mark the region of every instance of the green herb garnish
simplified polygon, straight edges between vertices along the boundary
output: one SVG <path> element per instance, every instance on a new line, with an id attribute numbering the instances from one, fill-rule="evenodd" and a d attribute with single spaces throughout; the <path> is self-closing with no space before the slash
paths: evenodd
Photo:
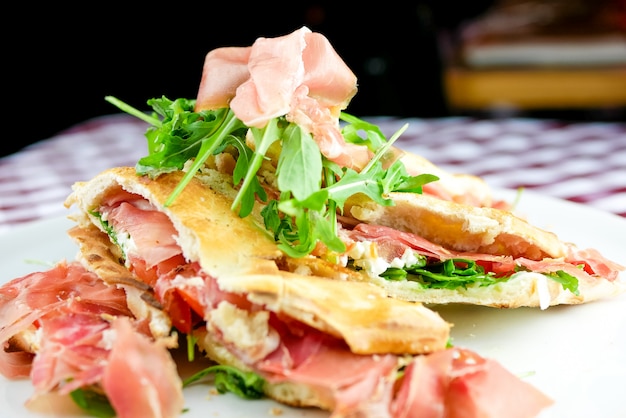
<path id="1" fill-rule="evenodd" d="M 261 399 L 264 395 L 264 390 L 265 380 L 255 373 L 251 372 L 245 372 L 231 366 L 221 365 L 216 365 L 207 368 L 191 376 L 183 381 L 183 387 L 186 387 L 203 379 L 212 374 L 215 376 L 214 383 L 219 393 L 224 393 L 231 392 L 244 399 Z"/>
<path id="2" fill-rule="evenodd" d="M 561 284 L 564 289 L 568 290 L 575 295 L 579 295 L 579 291 L 578 286 L 579 283 L 577 278 L 562 270 L 559 270 L 553 273 L 544 274 L 549 278 Z"/>
<path id="3" fill-rule="evenodd" d="M 341 129 L 346 141 L 367 146 L 375 155 L 364 169 L 358 172 L 348 168 L 341 168 L 324 157 L 310 134 L 282 117 L 272 119 L 264 128 L 250 128 L 254 144 L 253 150 L 246 143 L 247 127 L 227 108 L 194 112 L 195 100 L 179 99 L 172 101 L 164 97 L 147 101 L 154 111 L 151 117 L 109 95 L 106 100 L 132 115 L 137 116 L 151 125 L 146 134 L 149 154 L 138 161 L 136 172 L 154 177 L 166 172 L 187 169 L 186 173 L 166 202 L 166 206 L 171 204 L 210 156 L 223 151 L 228 144 L 239 150 L 232 183 L 239 188 L 231 208 L 242 217 L 249 216 L 257 199 L 265 204 L 262 212 L 266 228 L 272 232 L 284 252 L 293 257 L 308 255 L 320 241 L 332 251 L 343 252 L 346 247 L 337 235 L 337 212 L 341 212 L 347 199 L 361 192 L 382 205 L 394 205 L 388 194 L 392 192 L 421 193 L 423 184 L 438 180 L 436 176 L 428 174 L 410 176 L 400 161 L 387 161 L 391 146 L 405 129 L 407 124 L 387 142 L 379 127 L 345 113 L 340 114 L 346 125 Z M 257 173 L 271 146 L 280 140 L 281 149 L 276 168 L 277 183 L 280 194 L 279 202 L 267 202 L 267 197 L 258 180 Z"/>
<path id="4" fill-rule="evenodd" d="M 91 416 L 99 418 L 112 418 L 117 415 L 106 396 L 99 392 L 83 388 L 79 388 L 72 391 L 70 394 L 71 399 L 84 411 Z"/>
<path id="5" fill-rule="evenodd" d="M 403 268 L 389 268 L 380 276 L 388 280 L 400 281 L 407 280 L 419 283 L 426 288 L 437 288 L 454 289 L 460 287 L 465 288 L 470 285 L 488 286 L 502 280 L 502 278 L 497 278 L 493 272 L 486 272 L 483 267 L 472 260 L 458 258 L 430 263 L 425 263 L 426 257 L 422 256 L 416 264 Z"/>
<path id="6" fill-rule="evenodd" d="M 417 254 L 417 262 L 410 266 L 406 266 L 402 268 L 394 267 L 388 268 L 379 276 L 389 281 L 410 281 L 418 283 L 424 288 L 432 288 L 455 289 L 460 287 L 465 288 L 472 285 L 487 286 L 508 280 L 513 276 L 509 274 L 496 276 L 494 272 L 486 272 L 484 267 L 471 260 L 456 258 L 441 261 L 429 262 L 427 257 Z M 546 277 L 560 283 L 564 289 L 571 291 L 575 295 L 579 294 L 577 278 L 559 269 L 559 272 L 543 273 Z M 515 268 L 515 272 L 529 271 L 525 268 L 519 266 Z"/>

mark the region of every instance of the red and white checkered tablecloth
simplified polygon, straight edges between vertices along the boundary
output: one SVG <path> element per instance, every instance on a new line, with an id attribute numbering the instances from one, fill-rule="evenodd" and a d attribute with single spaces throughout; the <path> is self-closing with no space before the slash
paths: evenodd
<path id="1" fill-rule="evenodd" d="M 377 117 L 367 119 L 378 125 L 386 135 L 390 136 L 408 122 L 408 128 L 396 143 L 399 147 L 419 153 L 443 168 L 452 172 L 475 174 L 484 178 L 492 187 L 512 189 L 523 187 L 550 196 L 585 204 L 626 218 L 626 124 L 592 122 L 578 123 L 517 118 L 497 120 L 484 120 L 468 118 L 406 119 Z M 146 154 L 145 123 L 124 113 L 92 119 L 73 127 L 54 137 L 38 142 L 15 154 L 0 158 L 0 233 L 31 221 L 67 215 L 63 202 L 75 181 L 87 180 L 106 168 L 124 165 L 133 166 L 137 160 Z"/>

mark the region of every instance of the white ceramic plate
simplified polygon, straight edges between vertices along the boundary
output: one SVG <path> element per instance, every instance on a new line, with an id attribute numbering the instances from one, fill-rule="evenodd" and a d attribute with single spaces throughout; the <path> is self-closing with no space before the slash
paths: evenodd
<path id="1" fill-rule="evenodd" d="M 555 405 L 542 413 L 541 418 L 557 418 L 596 417 L 611 418 L 626 417 L 626 399 L 624 395 L 624 383 L 626 379 L 626 294 L 613 299 L 575 306 L 552 307 L 544 311 L 533 309 L 502 310 L 470 306 L 437 308 L 444 318 L 455 324 L 452 333 L 455 345 L 470 348 L 483 356 L 493 358 L 555 399 Z M 517 211 L 536 225 L 555 232 L 563 239 L 577 243 L 581 247 L 594 247 L 613 260 L 626 265 L 626 219 L 584 206 L 524 191 Z M 0 236 L 2 255 L 0 284 L 35 270 L 44 270 L 48 266 L 34 263 L 52 263 L 62 258 L 72 259 L 77 249 L 64 232 L 72 224 L 63 218 L 33 223 Z M 206 385 L 197 385 L 185 391 L 187 412 L 182 415 L 187 418 L 214 417 L 268 417 L 276 414 L 275 408 L 280 408 L 282 418 L 303 417 L 327 417 L 320 411 L 291 409 L 269 401 L 244 401 L 232 395 L 214 395 Z M 11 418 L 83 417 L 66 402 L 51 402 L 40 407 L 44 412 L 27 411 L 23 404 L 33 392 L 29 380 L 14 382 L 0 377 L 0 416 Z M 513 200 L 514 191 L 497 191 L 504 199 Z"/>

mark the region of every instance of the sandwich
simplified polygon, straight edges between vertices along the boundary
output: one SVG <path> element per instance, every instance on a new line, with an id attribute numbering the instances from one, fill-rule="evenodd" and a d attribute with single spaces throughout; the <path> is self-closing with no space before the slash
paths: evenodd
<path id="1" fill-rule="evenodd" d="M 170 206 L 165 203 L 184 176 L 181 172 L 168 173 L 153 179 L 137 174 L 133 167 L 116 167 L 105 171 L 88 181 L 75 183 L 65 205 L 78 209 L 71 215 L 78 229 L 90 233 L 69 232 L 79 244 L 87 265 L 98 274 L 123 269 L 112 276 L 128 278 L 111 282 L 127 286 L 129 273 L 142 283 L 132 287 L 144 289 L 149 294 L 136 299 L 157 302 L 150 304 L 168 315 L 173 327 L 204 355 L 216 363 L 220 372 L 236 375 L 219 379 L 236 386 L 235 392 L 249 396 L 267 396 L 286 405 L 325 409 L 334 417 L 365 416 L 407 416 L 441 411 L 448 416 L 495 416 L 519 412 L 519 416 L 533 416 L 552 403 L 550 399 L 494 362 L 466 349 L 449 345 L 451 324 L 422 304 L 388 297 L 381 287 L 364 282 L 330 279 L 293 270 L 271 235 L 251 216 L 242 218 L 231 210 L 231 200 L 196 177 L 191 180 Z M 104 257 L 106 251 L 95 251 L 92 236 L 105 243 L 110 257 Z M 143 319 L 152 317 L 144 308 L 134 312 Z M 102 259 L 110 259 L 103 268 Z M 493 396 L 503 401 L 493 403 Z"/>
<path id="2" fill-rule="evenodd" d="M 377 248 L 385 248 L 388 254 L 380 254 L 388 264 L 394 258 L 393 254 L 403 253 L 407 248 L 418 252 L 422 259 L 415 270 L 406 265 L 399 269 L 384 264 L 376 270 L 368 267 L 375 264 L 366 259 L 362 271 L 371 280 L 379 284 L 395 296 L 404 299 L 436 304 L 460 303 L 508 308 L 525 307 L 538 307 L 542 309 L 561 304 L 579 304 L 618 295 L 626 289 L 626 280 L 618 275 L 625 267 L 606 258 L 597 250 L 590 248 L 583 249 L 570 242 L 565 242 L 552 232 L 537 227 L 510 211 L 489 207 L 478 207 L 445 201 L 426 195 L 393 194 L 394 205 L 384 207 L 363 196 L 356 196 L 343 207 L 357 222 L 355 241 L 362 243 L 376 242 Z M 428 268 L 431 263 L 437 268 Z"/>
<path id="3" fill-rule="evenodd" d="M 149 154 L 137 162 L 136 173 L 154 178 L 173 171 L 186 173 L 165 203 L 169 206 L 192 178 L 198 178 L 233 201 L 230 208 L 242 217 L 251 217 L 272 235 L 292 269 L 334 279 L 362 281 L 381 286 L 390 297 L 430 304 L 462 303 L 503 308 L 538 307 L 542 309 L 561 304 L 580 304 L 619 294 L 626 289 L 626 279 L 619 274 L 625 268 L 596 251 L 570 243 L 516 215 L 512 204 L 495 199 L 488 185 L 478 176 L 446 172 L 422 157 L 397 148 L 393 145 L 406 126 L 387 139 L 378 127 L 344 112 L 356 91 L 356 78 L 324 36 L 305 27 L 279 38 L 259 38 L 252 46 L 219 48 L 207 53 L 197 97 L 193 100 L 160 98 L 147 101 L 154 108 L 151 116 L 132 108 L 113 97 L 106 100 L 152 124 L 147 133 Z"/>
<path id="4" fill-rule="evenodd" d="M 143 417 L 183 417 L 185 387 L 211 377 L 219 392 L 229 391 L 245 398 L 268 397 L 286 405 L 322 409 L 334 417 L 369 416 L 403 417 L 418 413 L 451 416 L 533 416 L 552 404 L 551 399 L 491 359 L 450 343 L 452 325 L 424 305 L 388 297 L 380 287 L 362 282 L 336 280 L 293 272 L 273 238 L 250 217 L 242 218 L 231 210 L 229 199 L 194 177 L 173 205 L 164 204 L 183 176 L 179 171 L 152 178 L 137 175 L 134 167 L 118 167 L 104 171 L 93 179 L 75 184 L 66 204 L 77 209 L 71 216 L 76 223 L 67 233 L 78 246 L 77 260 L 60 262 L 53 268 L 13 280 L 0 288 L 1 304 L 0 340 L 3 345 L 0 372 L 8 378 L 30 377 L 35 388 L 30 404 L 52 393 L 72 396 L 76 403 L 93 416 Z M 212 366 L 183 380 L 170 352 L 184 343 L 213 362 Z"/>

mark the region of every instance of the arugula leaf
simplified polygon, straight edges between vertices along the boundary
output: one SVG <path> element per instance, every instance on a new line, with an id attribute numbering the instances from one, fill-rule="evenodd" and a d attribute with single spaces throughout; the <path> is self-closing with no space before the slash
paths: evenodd
<path id="1" fill-rule="evenodd" d="M 406 168 L 401 161 L 396 161 L 387 169 L 383 179 L 383 193 L 386 194 L 393 191 L 398 192 L 405 192 L 422 194 L 423 190 L 423 185 L 440 179 L 436 176 L 431 174 L 422 174 L 415 176 L 411 176 L 407 174 Z"/>
<path id="2" fill-rule="evenodd" d="M 380 275 L 389 280 L 408 280 L 420 283 L 423 287 L 430 288 L 437 288 L 454 289 L 460 287 L 467 287 L 468 285 L 477 284 L 481 286 L 487 286 L 506 279 L 495 277 L 495 273 L 485 272 L 484 268 L 472 260 L 457 258 L 450 259 L 427 264 L 424 257 L 421 262 L 404 268 L 390 268 Z"/>
<path id="3" fill-rule="evenodd" d="M 221 146 L 226 139 L 228 135 L 245 127 L 241 121 L 235 117 L 234 113 L 229 109 L 219 109 L 215 112 L 222 112 L 224 118 L 218 121 L 218 126 L 212 126 L 208 134 L 200 139 L 195 140 L 201 142 L 201 146 L 195 157 L 191 166 L 164 205 L 166 206 L 170 205 L 191 180 L 204 164 L 208 157 Z M 199 137 L 202 135 L 196 135 Z"/>
<path id="4" fill-rule="evenodd" d="M 280 242 L 279 249 L 294 258 L 302 257 L 313 251 L 319 241 L 323 243 L 332 251 L 341 253 L 345 251 L 346 247 L 342 240 L 337 236 L 335 211 L 309 209 L 305 207 L 306 202 L 299 202 L 293 198 L 276 204 L 273 208 L 280 208 L 282 213 L 289 215 L 291 217 L 283 217 L 280 225 L 282 233 L 275 235 Z M 273 219 L 280 215 L 269 210 L 264 212 L 264 216 Z M 318 203 L 323 200 L 313 199 Z M 320 190 L 320 195 L 326 192 Z M 266 227 L 270 226 L 266 220 Z"/>
<path id="5" fill-rule="evenodd" d="M 236 161 L 233 176 L 233 184 L 239 184 L 243 179 L 246 186 L 241 188 L 237 195 L 237 199 L 232 204 L 231 209 L 234 210 L 239 206 L 239 216 L 242 217 L 248 216 L 252 211 L 256 200 L 254 196 L 258 196 L 263 201 L 267 201 L 267 196 L 265 191 L 259 182 L 258 177 L 254 175 L 246 177 L 250 171 L 249 167 L 253 164 L 253 151 L 245 144 L 241 138 L 235 137 L 229 137 L 228 142 L 238 150 L 239 155 Z"/>
<path id="6" fill-rule="evenodd" d="M 291 192 L 294 197 L 299 200 L 305 199 L 319 190 L 321 185 L 322 177 L 322 158 L 317 145 L 310 134 L 304 131 L 297 125 L 291 124 L 285 131 L 283 138 L 281 153 L 278 160 L 277 171 L 279 190 L 287 192 Z"/>
<path id="7" fill-rule="evenodd" d="M 112 242 L 116 245 L 121 248 L 121 246 L 116 233 L 114 229 L 110 224 L 110 223 L 102 218 L 102 214 L 99 212 L 94 210 L 89 212 L 92 216 L 96 217 L 99 221 L 104 230 L 110 238 Z"/>
<path id="8" fill-rule="evenodd" d="M 136 165 L 137 172 L 155 177 L 166 172 L 182 170 L 187 161 L 194 160 L 186 174 L 166 202 L 166 206 L 170 205 L 204 164 L 208 157 L 222 146 L 230 135 L 244 137 L 247 130 L 246 126 L 239 120 L 229 108 L 222 108 L 214 110 L 194 112 L 195 100 L 183 99 L 170 100 L 164 96 L 158 99 L 152 99 L 147 102 L 154 110 L 152 117 L 143 116 L 142 112 L 111 96 L 106 96 L 107 100 L 121 109 L 146 121 L 151 124 L 145 135 L 148 140 L 148 155 L 140 159 Z"/>
<path id="9" fill-rule="evenodd" d="M 211 374 L 215 375 L 214 383 L 219 393 L 231 392 L 244 399 L 261 399 L 264 395 L 265 380 L 256 373 L 242 371 L 232 366 L 220 365 L 215 365 L 207 368 L 189 377 L 183 381 L 183 387 L 186 387 L 203 379 Z"/>
<path id="10" fill-rule="evenodd" d="M 277 207 L 278 205 L 278 200 L 272 200 L 261 210 L 261 214 L 264 220 L 264 224 L 266 229 L 274 233 L 274 238 L 276 241 L 280 241 L 282 235 L 289 235 L 293 232 L 292 228 L 292 224 L 289 220 L 291 219 L 283 217 Z"/>
<path id="11" fill-rule="evenodd" d="M 105 100 L 119 108 L 121 110 L 142 120 L 143 120 L 151 125 L 158 126 L 160 125 L 160 120 L 154 116 L 150 116 L 142 112 L 120 100 L 113 96 L 105 96 Z"/>
<path id="12" fill-rule="evenodd" d="M 544 274 L 551 279 L 561 284 L 563 288 L 571 292 L 575 295 L 579 295 L 579 291 L 578 287 L 579 283 L 578 279 L 574 276 L 562 270 L 555 271 L 557 272 L 550 273 Z"/>
<path id="13" fill-rule="evenodd" d="M 263 128 L 250 128 L 255 142 L 255 152 L 246 156 L 245 164 L 239 167 L 242 171 L 237 173 L 233 180 L 235 185 L 243 178 L 241 186 L 231 206 L 232 211 L 240 207 L 239 216 L 243 217 L 247 216 L 251 212 L 254 201 L 254 195 L 260 187 L 256 175 L 261 165 L 267 151 L 273 143 L 281 138 L 282 130 L 278 124 L 278 119 L 274 118 Z"/>
<path id="14" fill-rule="evenodd" d="M 426 256 L 418 255 L 418 260 L 415 264 L 401 268 L 391 267 L 379 275 L 389 281 L 402 281 L 407 280 L 419 283 L 423 288 L 436 288 L 455 289 L 461 287 L 465 288 L 470 285 L 489 286 L 509 279 L 511 275 L 497 276 L 491 272 L 485 272 L 484 268 L 472 260 L 456 258 L 428 263 Z M 560 270 L 552 273 L 542 273 L 547 277 L 560 283 L 566 289 L 577 295 L 579 294 L 577 278 L 564 271 Z M 525 268 L 516 267 L 515 271 L 529 271 Z"/>
<path id="15" fill-rule="evenodd" d="M 347 122 L 342 128 L 342 135 L 347 142 L 359 145 L 366 145 L 370 150 L 374 152 L 384 145 L 387 141 L 384 135 L 378 126 L 354 116 L 345 112 L 340 112 L 340 120 Z M 360 133 L 364 133 L 365 137 L 361 137 Z"/>
<path id="16" fill-rule="evenodd" d="M 89 415 L 99 418 L 113 418 L 117 415 L 107 397 L 103 394 L 90 389 L 80 388 L 70 392 L 71 399 L 84 411 Z"/>
<path id="17" fill-rule="evenodd" d="M 195 358 L 195 346 L 198 339 L 197 337 L 192 334 L 186 334 L 187 357 L 187 358 L 189 362 L 193 362 Z"/>
<path id="18" fill-rule="evenodd" d="M 332 185 L 327 188 L 329 197 L 335 202 L 339 208 L 343 208 L 346 200 L 357 193 L 363 193 L 378 203 L 385 206 L 393 205 L 393 201 L 384 196 L 384 190 L 381 179 L 384 174 L 381 163 L 379 162 L 367 171 L 357 172 L 351 169 L 346 169 L 342 178 Z"/>

